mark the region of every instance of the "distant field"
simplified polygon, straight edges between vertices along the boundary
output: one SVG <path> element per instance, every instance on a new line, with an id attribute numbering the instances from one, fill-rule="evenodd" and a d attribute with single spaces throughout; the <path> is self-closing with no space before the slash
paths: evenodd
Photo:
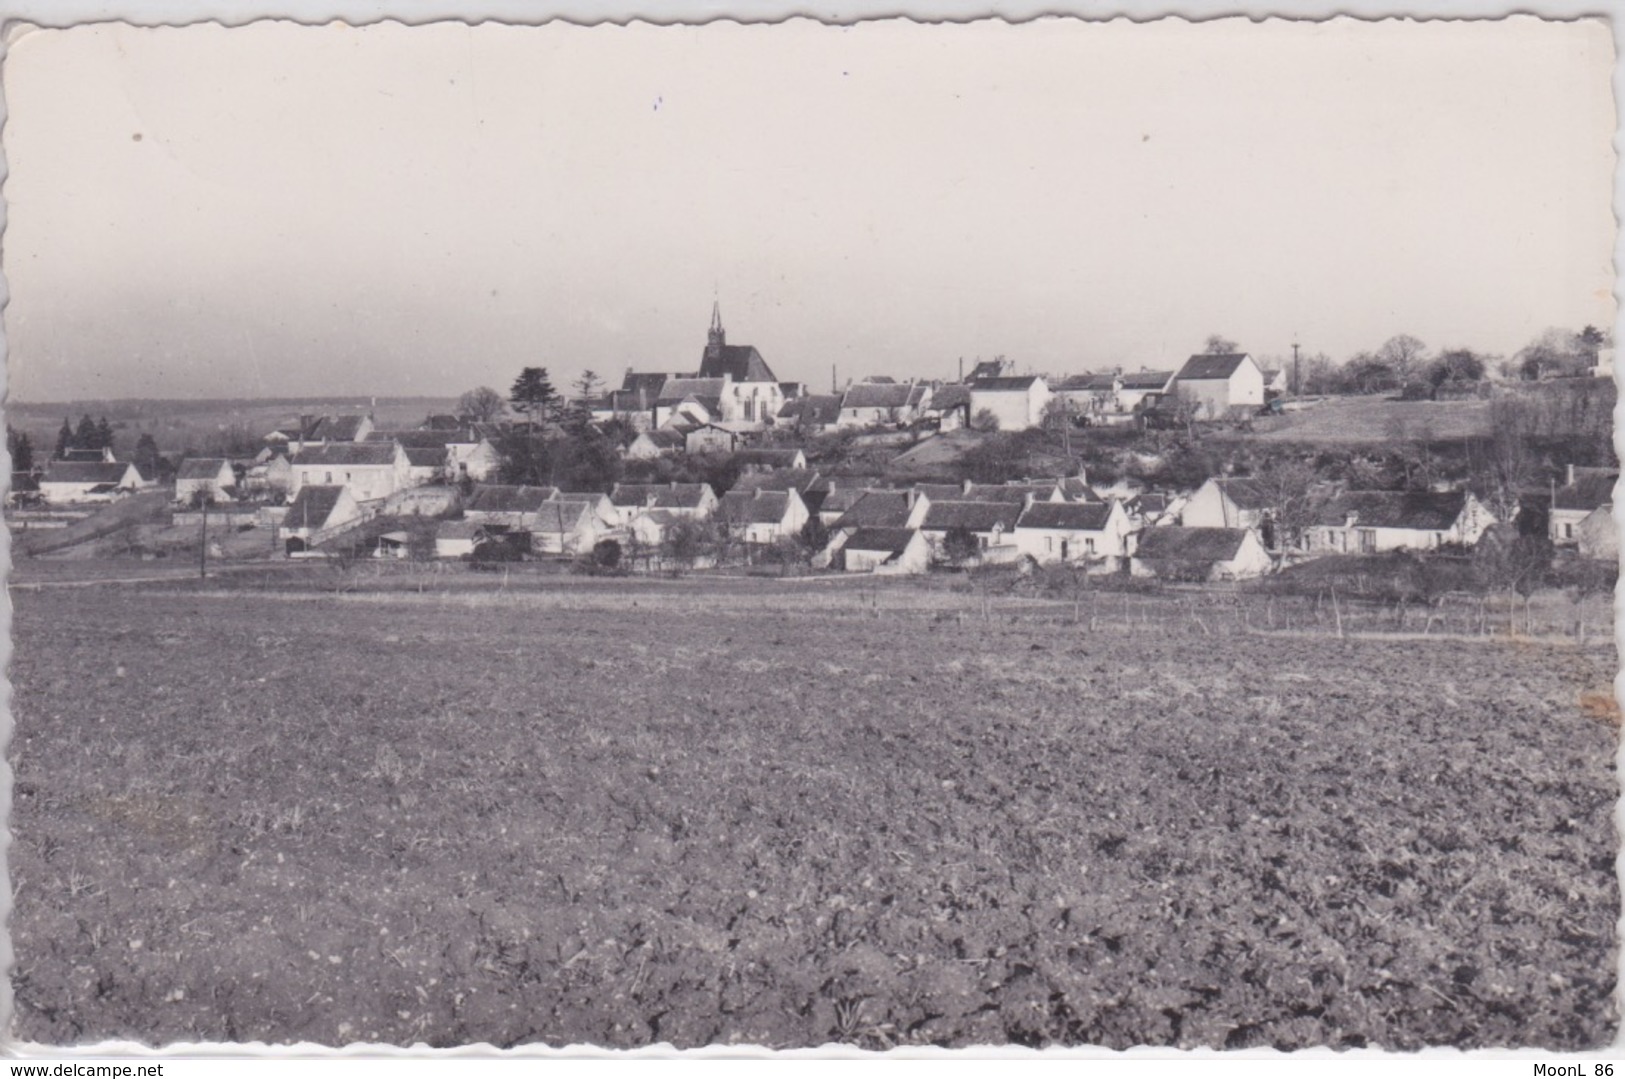
<path id="1" fill-rule="evenodd" d="M 1435 441 L 1461 440 L 1489 433 L 1490 403 L 1486 401 L 1400 401 L 1381 398 L 1352 397 L 1327 399 L 1313 408 L 1255 421 L 1256 441 L 1344 443 L 1384 443 L 1408 439 Z"/>
<path id="2" fill-rule="evenodd" d="M 96 1039 L 550 1043 L 1017 1044 L 1602 1046 L 1616 1031 L 1615 750 L 1614 649 L 1507 641 L 1294 639 L 1244 632 L 1214 614 L 1134 620 L 1071 623 L 1071 604 L 1002 600 L 984 620 L 953 590 L 802 584 L 555 580 L 526 593 L 458 594 L 180 592 L 177 585 L 19 591 L 14 595 L 12 929 L 17 1035 L 46 1043 Z"/>

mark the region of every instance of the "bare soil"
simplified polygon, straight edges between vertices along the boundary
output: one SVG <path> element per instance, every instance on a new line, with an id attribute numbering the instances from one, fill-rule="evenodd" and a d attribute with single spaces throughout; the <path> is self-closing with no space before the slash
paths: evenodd
<path id="1" fill-rule="evenodd" d="M 806 587 L 739 581 L 713 596 L 647 583 L 582 586 L 561 578 L 530 595 L 178 594 L 168 585 L 16 593 L 11 874 L 16 1036 L 45 1044 L 95 1040 L 555 1044 L 1062 1044 L 1215 1046 L 1601 1046 L 1615 1038 L 1617 722 L 1612 645 L 1286 638 L 1200 630 L 1169 621 L 1090 632 L 1039 604 L 986 621 L 938 612 L 809 602 Z"/>

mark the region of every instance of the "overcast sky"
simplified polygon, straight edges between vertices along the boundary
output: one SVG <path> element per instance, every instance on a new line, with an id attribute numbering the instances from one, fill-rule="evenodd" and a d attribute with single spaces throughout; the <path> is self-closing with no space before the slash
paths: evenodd
<path id="1" fill-rule="evenodd" d="M 1606 26 L 1520 19 L 1478 23 L 978 23 L 661 27 L 345 26 L 142 29 L 112 26 L 36 31 L 13 43 L 4 69 L 10 393 L 27 402 L 93 397 L 454 394 L 482 382 L 505 390 L 521 365 L 547 365 L 561 386 L 587 367 L 618 381 L 622 371 L 696 368 L 713 298 L 720 299 L 730 341 L 755 344 L 781 377 L 827 386 L 832 374 L 953 377 L 959 360 L 1004 353 L 1026 371 L 1174 366 L 1216 331 L 1258 354 L 1289 354 L 1292 339 L 1340 358 L 1406 331 L 1433 345 L 1511 353 L 1547 326 L 1612 325 L 1612 44 Z"/>

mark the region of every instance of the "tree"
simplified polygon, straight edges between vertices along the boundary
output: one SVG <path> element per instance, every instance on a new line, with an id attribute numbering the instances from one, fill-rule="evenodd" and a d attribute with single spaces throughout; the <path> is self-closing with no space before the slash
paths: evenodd
<path id="1" fill-rule="evenodd" d="M 66 458 L 68 450 L 73 447 L 75 440 L 75 433 L 69 419 L 65 417 L 57 436 L 56 446 L 53 457 L 59 460 Z"/>
<path id="2" fill-rule="evenodd" d="M 1428 380 L 1436 389 L 1446 384 L 1475 383 L 1484 379 L 1485 367 L 1481 358 L 1469 349 L 1453 349 L 1442 352 L 1429 369 Z"/>
<path id="3" fill-rule="evenodd" d="M 1241 351 L 1239 345 L 1234 341 L 1218 334 L 1212 334 L 1207 337 L 1203 350 L 1204 354 L 1215 355 L 1233 354 Z"/>
<path id="4" fill-rule="evenodd" d="M 957 526 L 947 530 L 944 534 L 942 544 L 943 554 L 954 567 L 961 567 L 980 556 L 980 544 L 974 533 L 962 526 Z"/>
<path id="5" fill-rule="evenodd" d="M 1391 370 L 1398 385 L 1403 386 L 1421 375 L 1427 351 L 1426 345 L 1416 337 L 1406 334 L 1402 334 L 1389 338 L 1377 351 L 1374 358 L 1384 364 Z"/>
<path id="6" fill-rule="evenodd" d="M 585 369 L 572 385 L 576 391 L 578 399 L 589 399 L 597 397 L 604 382 L 592 369 Z"/>
<path id="7" fill-rule="evenodd" d="M 812 514 L 795 536 L 798 558 L 804 564 L 810 565 L 813 560 L 829 544 L 829 532 L 817 514 Z"/>
<path id="8" fill-rule="evenodd" d="M 497 419 L 502 413 L 506 405 L 504 398 L 494 389 L 482 385 L 460 395 L 457 404 L 458 414 L 475 422 L 488 423 Z"/>
<path id="9" fill-rule="evenodd" d="M 12 471 L 25 473 L 33 471 L 33 450 L 31 442 L 26 432 L 16 432 L 7 425 L 7 443 L 12 462 Z"/>
<path id="10" fill-rule="evenodd" d="M 1346 392 L 1347 380 L 1344 371 L 1324 351 L 1301 358 L 1301 385 L 1298 391 L 1303 394 L 1329 394 Z"/>
<path id="11" fill-rule="evenodd" d="M 699 557 L 711 543 L 711 533 L 704 522 L 690 519 L 680 519 L 672 523 L 666 531 L 663 556 L 680 569 L 692 569 Z"/>
<path id="12" fill-rule="evenodd" d="M 1488 437 L 1468 444 L 1473 486 L 1497 520 L 1510 523 L 1516 516 L 1520 505 L 1519 492 L 1528 486 L 1535 477 L 1535 459 L 1530 447 L 1531 417 L 1521 401 L 1514 397 L 1495 398 L 1490 407 L 1490 431 Z"/>
<path id="13" fill-rule="evenodd" d="M 160 459 L 157 445 L 150 432 L 143 432 L 139 437 L 132 456 L 132 462 L 145 479 L 157 479 L 160 468 Z"/>
<path id="14" fill-rule="evenodd" d="M 106 417 L 102 416 L 96 428 L 97 449 L 113 450 L 114 446 L 114 433 Z"/>
<path id="15" fill-rule="evenodd" d="M 973 430 L 984 432 L 997 431 L 999 427 L 999 422 L 997 417 L 990 409 L 982 408 L 975 413 L 971 420 L 971 426 Z"/>
<path id="16" fill-rule="evenodd" d="M 1399 387 L 1400 383 L 1392 367 L 1372 353 L 1361 352 L 1350 358 L 1346 366 L 1346 377 L 1351 388 L 1357 393 L 1370 394 L 1390 391 Z"/>
<path id="17" fill-rule="evenodd" d="M 84 414 L 73 437 L 72 448 L 90 450 L 99 449 L 98 440 L 98 430 L 96 425 L 89 415 Z"/>
<path id="18" fill-rule="evenodd" d="M 510 391 L 509 400 L 515 410 L 525 415 L 529 423 L 534 425 L 551 418 L 556 406 L 558 396 L 544 367 L 525 367 L 515 380 Z"/>
<path id="19" fill-rule="evenodd" d="M 1272 550 L 1298 549 L 1306 530 L 1315 523 L 1318 512 L 1328 498 L 1328 488 L 1321 483 L 1315 467 L 1305 461 L 1272 456 L 1252 477 L 1264 490 L 1271 512 L 1265 523 L 1265 544 Z"/>
<path id="20" fill-rule="evenodd" d="M 594 545 L 591 556 L 593 563 L 599 570 L 612 571 L 619 567 L 622 557 L 622 548 L 620 543 L 613 539 L 604 539 L 599 541 Z"/>

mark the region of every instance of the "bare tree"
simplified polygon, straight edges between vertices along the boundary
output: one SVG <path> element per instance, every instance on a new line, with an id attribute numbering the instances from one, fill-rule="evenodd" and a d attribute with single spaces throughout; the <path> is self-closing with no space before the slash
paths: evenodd
<path id="1" fill-rule="evenodd" d="M 1272 458 L 1251 478 L 1263 488 L 1270 506 L 1268 546 L 1276 550 L 1298 549 L 1308 528 L 1314 524 L 1320 509 L 1330 497 L 1330 487 L 1321 481 L 1316 469 L 1308 462 L 1286 458 Z"/>
<path id="2" fill-rule="evenodd" d="M 1406 334 L 1401 334 L 1390 338 L 1376 351 L 1375 358 L 1390 369 L 1401 388 L 1411 381 L 1423 378 L 1427 347 L 1419 338 Z"/>
<path id="3" fill-rule="evenodd" d="M 1207 337 L 1204 347 L 1204 354 L 1212 355 L 1233 354 L 1241 351 L 1239 345 L 1234 341 L 1218 334 L 1212 334 Z"/>
<path id="4" fill-rule="evenodd" d="M 1530 445 L 1532 417 L 1522 401 L 1513 397 L 1495 399 L 1490 405 L 1491 426 L 1489 437 L 1472 446 L 1476 484 L 1486 504 L 1499 522 L 1510 523 L 1519 511 L 1519 492 L 1535 478 L 1536 464 Z"/>
<path id="5" fill-rule="evenodd" d="M 493 421 L 501 415 L 506 405 L 505 398 L 497 391 L 487 386 L 480 386 L 461 395 L 457 404 L 458 414 L 469 418 L 477 422 L 486 423 Z"/>

